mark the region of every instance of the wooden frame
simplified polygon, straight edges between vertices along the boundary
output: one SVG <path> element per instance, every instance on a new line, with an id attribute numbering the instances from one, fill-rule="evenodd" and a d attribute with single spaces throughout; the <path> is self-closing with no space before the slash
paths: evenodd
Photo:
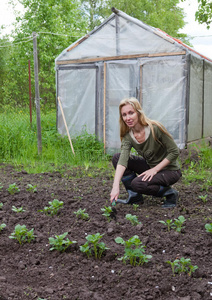
<path id="1" fill-rule="evenodd" d="M 128 59 L 132 59 L 146 57 L 157 57 L 172 56 L 185 55 L 186 53 L 186 51 L 183 51 L 179 52 L 161 53 L 147 54 L 143 54 L 127 55 L 113 56 L 107 57 L 89 58 L 83 59 L 65 60 L 57 61 L 56 64 L 59 65 L 75 64 L 80 63 L 89 63 L 101 61 L 119 60 Z"/>

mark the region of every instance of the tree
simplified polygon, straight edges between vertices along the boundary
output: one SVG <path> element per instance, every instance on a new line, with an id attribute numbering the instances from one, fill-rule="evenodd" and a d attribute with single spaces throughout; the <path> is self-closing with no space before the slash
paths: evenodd
<path id="1" fill-rule="evenodd" d="M 212 4 L 211 0 L 198 0 L 199 6 L 198 5 L 198 10 L 195 14 L 195 17 L 197 21 L 201 24 L 206 24 L 208 29 L 210 28 L 210 24 L 212 23 Z"/>
<path id="2" fill-rule="evenodd" d="M 25 10 L 23 16 L 16 16 L 15 30 L 12 35 L 13 39 L 13 48 L 10 48 L 10 58 L 8 62 L 9 73 L 7 73 L 8 84 L 7 89 L 10 93 L 10 99 L 20 106 L 28 102 L 28 60 L 31 60 L 32 72 L 32 79 L 33 81 L 33 52 L 32 31 L 38 34 L 37 39 L 39 67 L 39 79 L 40 89 L 41 105 L 55 105 L 55 59 L 63 50 L 80 37 L 86 33 L 87 20 L 79 9 L 79 2 L 76 0 L 16 0 L 22 4 Z M 32 89 L 34 86 L 32 82 Z"/>
<path id="3" fill-rule="evenodd" d="M 89 13 L 89 6 L 91 9 L 91 3 L 95 3 L 95 6 L 99 8 L 96 10 L 95 21 L 107 18 L 111 13 L 111 8 L 114 7 L 117 9 L 121 10 L 129 15 L 142 21 L 152 26 L 159 28 L 174 37 L 180 37 L 181 35 L 177 33 L 179 29 L 184 27 L 185 24 L 184 19 L 184 13 L 182 8 L 178 7 L 180 0 L 116 0 L 87 0 L 81 0 L 87 8 L 87 13 Z M 94 21 L 89 23 L 92 30 L 96 25 Z M 92 10 L 90 10 L 90 18 L 92 15 Z"/>

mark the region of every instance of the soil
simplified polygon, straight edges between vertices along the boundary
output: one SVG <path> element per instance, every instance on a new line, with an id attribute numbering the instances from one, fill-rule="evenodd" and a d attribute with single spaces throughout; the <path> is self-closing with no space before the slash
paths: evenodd
<path id="1" fill-rule="evenodd" d="M 202 182 L 196 182 L 189 185 L 184 184 L 182 179 L 174 186 L 179 192 L 179 199 L 177 207 L 170 209 L 161 208 L 162 199 L 158 198 L 145 197 L 143 204 L 136 209 L 131 205 L 116 204 L 116 210 L 117 214 L 113 214 L 110 223 L 101 210 L 105 205 L 109 206 L 109 196 L 113 179 L 113 170 L 110 164 L 108 170 L 99 170 L 76 168 L 66 170 L 61 176 L 60 172 L 36 174 L 28 174 L 25 170 L 17 171 L 11 166 L 4 164 L 0 164 L 0 200 L 3 204 L 0 214 L 0 224 L 5 223 L 6 227 L 0 232 L 0 300 L 50 299 L 55 300 L 63 299 L 96 300 L 106 299 L 161 300 L 212 300 L 212 234 L 206 232 L 204 224 L 212 222 L 212 186 L 206 191 L 202 189 Z M 124 253 L 124 246 L 115 242 L 115 238 L 119 236 L 126 240 L 137 234 L 142 242 L 146 246 L 145 253 L 153 256 L 148 262 L 136 267 L 118 260 Z M 80 251 L 80 246 L 85 243 L 87 235 L 97 233 L 104 234 L 101 240 L 109 249 L 103 253 L 101 259 L 89 258 Z M 189 276 L 186 272 L 173 276 L 171 267 L 167 262 L 182 258 L 191 258 L 191 264 L 199 268 Z M 9 238 L 17 224 L 26 225 L 28 230 L 34 229 L 35 239 L 30 243 L 19 244 L 17 240 Z M 56 250 L 50 251 L 49 237 L 53 237 L 68 232 L 67 239 L 78 242 L 72 245 L 63 253 Z M 158 221 L 177 218 L 182 215 L 186 218 L 185 226 L 180 233 L 172 229 L 168 232 L 167 227 Z M 49 216 L 41 212 L 55 198 L 65 203 L 56 216 Z M 86 210 L 90 217 L 88 221 L 78 218 L 74 213 L 80 208 Z M 136 215 L 141 224 L 134 226 L 125 218 L 126 214 Z M 7 190 L 9 185 L 15 182 L 21 191 L 12 196 Z M 182 166 L 186 169 L 186 158 L 188 154 L 185 150 L 181 154 Z M 26 190 L 28 184 L 37 185 L 37 192 L 30 192 Z M 12 211 L 12 206 L 21 207 L 26 211 L 19 213 Z M 198 196 L 207 194 L 207 200 L 205 204 Z M 120 194 L 123 198 L 127 196 L 122 185 Z M 197 160 L 199 155 L 194 155 L 193 160 Z"/>

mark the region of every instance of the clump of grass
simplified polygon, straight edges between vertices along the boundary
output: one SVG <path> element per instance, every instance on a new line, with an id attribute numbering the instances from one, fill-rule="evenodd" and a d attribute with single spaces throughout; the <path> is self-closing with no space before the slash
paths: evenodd
<path id="1" fill-rule="evenodd" d="M 38 155 L 37 143 L 36 116 L 36 112 L 33 110 L 32 119 L 32 124 L 30 124 L 28 110 L 12 109 L 0 114 L 0 161 L 7 162 L 14 164 L 17 168 L 20 164 L 29 173 L 34 173 L 49 172 L 57 170 L 63 172 L 63 166 L 79 166 L 77 165 L 85 166 L 85 170 L 92 164 L 103 165 L 103 167 L 108 160 L 109 156 L 104 153 L 104 147 L 103 143 L 97 140 L 95 134 L 89 134 L 85 128 L 79 136 L 72 137 L 72 141 L 75 152 L 75 156 L 73 155 L 68 138 L 67 136 L 62 136 L 57 132 L 56 121 L 56 110 L 52 110 L 45 114 L 41 113 L 42 141 L 42 153 Z M 85 162 L 89 162 L 89 166 L 85 165 Z"/>

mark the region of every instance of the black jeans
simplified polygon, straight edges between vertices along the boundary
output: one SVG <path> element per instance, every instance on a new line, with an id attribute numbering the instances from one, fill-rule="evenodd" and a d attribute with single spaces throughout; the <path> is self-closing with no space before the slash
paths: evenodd
<path id="1" fill-rule="evenodd" d="M 161 185 L 162 186 L 169 186 L 175 183 L 179 180 L 182 175 L 181 171 L 179 170 L 161 170 L 155 175 L 153 177 L 150 181 L 142 181 L 142 177 L 137 177 L 132 180 L 131 185 L 133 191 L 143 194 L 156 196 L 159 191 Z M 138 175 L 142 173 L 150 168 L 145 159 L 141 157 L 130 155 L 127 168 L 124 173 L 124 176 L 134 173 L 138 174 Z M 117 153 L 113 156 L 112 161 L 113 165 L 115 170 L 121 153 Z"/>

